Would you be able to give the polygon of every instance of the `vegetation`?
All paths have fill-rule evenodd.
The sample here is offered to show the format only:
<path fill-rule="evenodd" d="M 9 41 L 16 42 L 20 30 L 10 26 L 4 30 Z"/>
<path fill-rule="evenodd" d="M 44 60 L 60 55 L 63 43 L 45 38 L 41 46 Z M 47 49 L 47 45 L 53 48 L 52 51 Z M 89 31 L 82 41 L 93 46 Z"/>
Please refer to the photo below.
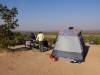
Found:
<path fill-rule="evenodd" d="M 96 45 L 100 44 L 100 33 L 94 32 L 96 33 L 91 33 L 85 32 L 87 33 L 82 33 L 85 43 L 91 43 L 89 42 L 94 41 L 94 44 L 98 44 Z M 45 38 L 52 44 L 54 44 L 56 42 L 57 34 L 55 31 L 54 33 L 52 32 L 45 34 Z"/>
<path fill-rule="evenodd" d="M 100 34 L 95 33 L 97 34 L 94 33 L 90 34 L 85 33 L 87 34 L 83 34 L 84 38 L 84 40 L 86 43 L 90 43 L 90 42 L 94 41 L 95 44 L 100 44 Z"/>
<path fill-rule="evenodd" d="M 85 43 L 88 43 L 92 41 L 95 41 L 95 44 L 100 44 L 100 34 L 95 33 L 97 34 L 94 33 L 90 34 L 91 33 L 82 33 Z M 55 44 L 57 37 L 57 32 L 48 32 L 44 33 L 45 35 L 45 40 L 47 40 L 51 45 L 54 44 Z M 18 40 L 24 40 L 31 39 L 30 36 L 31 32 L 16 32 L 15 34 L 15 38 L 16 42 Z M 35 32 L 36 35 L 39 33 Z"/>
<path fill-rule="evenodd" d="M 8 48 L 9 45 L 14 45 L 14 34 L 13 30 L 18 26 L 19 26 L 17 22 L 19 20 L 17 19 L 16 18 L 16 17 L 18 13 L 17 9 L 18 8 L 14 7 L 10 9 L 6 6 L 3 6 L 1 3 L 0 5 L 0 19 L 2 23 L 0 23 L 0 47 L 7 48 Z"/>

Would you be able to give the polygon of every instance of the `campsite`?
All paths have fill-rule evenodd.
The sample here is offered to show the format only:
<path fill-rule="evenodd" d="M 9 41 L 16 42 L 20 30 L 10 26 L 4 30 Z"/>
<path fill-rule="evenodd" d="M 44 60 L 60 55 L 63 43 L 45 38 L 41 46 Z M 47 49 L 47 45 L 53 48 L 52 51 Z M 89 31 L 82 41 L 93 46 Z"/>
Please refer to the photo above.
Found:
<path fill-rule="evenodd" d="M 100 1 L 98 0 L 46 0 L 0 0 L 0 75 L 100 75 Z"/>
<path fill-rule="evenodd" d="M 68 59 L 60 58 L 59 59 L 57 62 L 54 62 L 49 56 L 52 52 L 52 50 L 51 50 L 44 52 L 40 53 L 38 49 L 27 50 L 23 49 L 25 50 L 19 50 L 13 53 L 14 52 L 7 52 L 1 49 L 0 54 L 0 66 L 1 66 L 0 70 L 0 74 L 3 75 L 34 75 L 32 74 L 37 75 L 66 75 L 64 74 L 73 75 L 96 75 L 94 74 L 99 75 L 100 73 L 100 65 L 99 67 L 100 62 L 99 57 L 100 59 L 100 45 L 89 45 L 88 41 L 86 44 L 86 45 L 90 47 L 89 48 L 86 58 L 84 62 L 79 64 L 75 63 L 77 64 L 70 63 L 70 61 Z M 53 33 L 49 32 L 51 33 L 46 33 L 46 35 L 45 35 L 51 43 L 54 43 L 51 41 L 50 40 L 55 39 L 56 37 L 55 33 L 51 32 Z M 91 36 L 91 35 L 89 32 L 88 34 L 84 34 L 83 37 L 84 35 L 87 40 L 87 35 L 90 36 Z M 93 36 L 98 36 L 98 34 L 96 33 L 92 34 L 92 36 L 95 35 Z M 51 39 L 50 38 L 49 36 L 52 36 Z M 6 73 L 5 71 L 6 69 Z"/>

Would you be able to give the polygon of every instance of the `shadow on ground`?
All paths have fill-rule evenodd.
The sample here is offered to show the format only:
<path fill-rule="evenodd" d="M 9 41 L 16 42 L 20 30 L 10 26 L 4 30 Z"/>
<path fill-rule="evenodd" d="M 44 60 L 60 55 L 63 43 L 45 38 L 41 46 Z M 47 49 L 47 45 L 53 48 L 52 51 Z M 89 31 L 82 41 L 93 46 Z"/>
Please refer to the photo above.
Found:
<path fill-rule="evenodd" d="M 27 51 L 31 50 L 35 51 L 33 50 L 37 51 L 35 50 L 40 51 L 38 47 L 37 46 L 33 48 L 23 47 L 18 48 L 14 49 L 9 49 L 8 52 L 12 52 L 23 51 Z M 46 52 L 52 49 L 53 48 L 47 48 L 49 49 L 42 51 L 45 52 Z"/>
<path fill-rule="evenodd" d="M 33 49 L 31 48 L 22 47 L 14 49 L 9 49 L 8 53 L 9 52 L 13 52 L 20 51 L 28 51 Z"/>
<path fill-rule="evenodd" d="M 83 60 L 85 63 L 85 60 L 87 56 L 90 46 L 86 46 L 84 47 L 83 56 Z"/>

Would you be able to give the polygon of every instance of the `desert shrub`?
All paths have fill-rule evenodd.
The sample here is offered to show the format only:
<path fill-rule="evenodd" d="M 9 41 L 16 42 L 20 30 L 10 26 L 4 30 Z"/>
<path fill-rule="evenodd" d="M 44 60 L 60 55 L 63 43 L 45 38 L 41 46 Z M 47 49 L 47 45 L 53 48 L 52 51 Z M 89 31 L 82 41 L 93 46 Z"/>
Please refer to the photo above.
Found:
<path fill-rule="evenodd" d="M 14 39 L 13 30 L 15 30 L 18 25 L 19 27 L 18 20 L 17 18 L 16 18 L 18 14 L 17 8 L 16 7 L 8 8 L 8 7 L 1 4 L 0 5 L 0 20 L 3 21 L 3 24 L 0 24 L 0 47 L 7 48 L 8 48 L 8 46 L 12 43 L 14 43 L 14 41 L 11 41 Z"/>
<path fill-rule="evenodd" d="M 56 40 L 56 38 L 49 38 L 47 39 L 50 44 L 55 44 Z"/>
<path fill-rule="evenodd" d="M 85 43 L 86 42 L 95 41 L 95 44 L 100 44 L 100 36 L 92 35 L 88 35 L 90 36 L 84 36 Z"/>
<path fill-rule="evenodd" d="M 31 39 L 30 34 L 30 33 L 19 32 L 15 32 L 14 36 L 15 34 L 14 41 L 16 41 L 16 45 L 24 44 L 25 42 L 25 40 L 27 40 Z"/>
<path fill-rule="evenodd" d="M 57 34 L 54 34 L 54 31 L 52 35 L 52 33 L 48 33 L 48 35 L 46 32 L 45 37 L 45 38 L 51 45 L 54 44 L 55 44 L 57 38 Z"/>

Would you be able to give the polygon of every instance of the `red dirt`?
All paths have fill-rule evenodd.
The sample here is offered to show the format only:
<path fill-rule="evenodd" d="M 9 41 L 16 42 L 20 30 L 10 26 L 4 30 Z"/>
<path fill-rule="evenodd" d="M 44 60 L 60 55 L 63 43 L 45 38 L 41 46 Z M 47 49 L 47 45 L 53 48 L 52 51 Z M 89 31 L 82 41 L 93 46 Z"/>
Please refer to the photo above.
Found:
<path fill-rule="evenodd" d="M 40 52 L 32 50 L 28 51 L 22 51 L 13 53 L 9 52 L 10 53 L 3 52 L 5 53 L 0 53 L 0 75 L 100 75 L 100 45 L 92 45 L 91 47 L 90 45 L 89 51 L 86 58 L 85 62 L 84 62 L 81 64 L 73 64 L 68 61 L 65 59 L 59 59 L 59 61 L 55 62 L 52 61 L 49 57 L 49 56 L 51 53 L 51 51 L 45 52 Z"/>

